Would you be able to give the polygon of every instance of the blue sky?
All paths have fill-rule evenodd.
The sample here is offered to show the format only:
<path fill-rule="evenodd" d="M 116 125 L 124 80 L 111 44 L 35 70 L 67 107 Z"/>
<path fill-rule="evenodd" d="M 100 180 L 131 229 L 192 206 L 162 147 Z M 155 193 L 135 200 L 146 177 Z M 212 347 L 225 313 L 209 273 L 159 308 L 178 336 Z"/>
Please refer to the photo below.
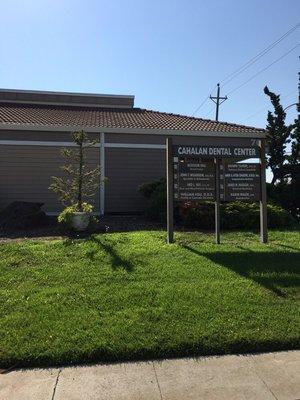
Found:
<path fill-rule="evenodd" d="M 124 94 L 135 94 L 136 106 L 158 110 L 191 115 L 216 83 L 250 59 L 300 21 L 300 0 L 253 0 L 249 1 L 233 0 L 150 0 L 84 0 L 11 0 L 1 2 L 0 25 L 0 87 L 31 89 Z M 298 58 L 300 51 L 299 47 L 286 57 L 236 92 L 221 106 L 220 120 L 264 127 L 269 103 L 262 90 L 267 83 L 270 89 L 282 94 L 284 106 L 297 101 L 297 74 L 300 64 Z M 222 89 L 222 94 L 226 94 L 300 42 L 300 27 L 250 68 Z M 208 100 L 196 115 L 214 118 L 213 112 L 209 113 L 213 104 Z M 288 112 L 289 119 L 296 117 L 296 108 L 291 108 Z"/>

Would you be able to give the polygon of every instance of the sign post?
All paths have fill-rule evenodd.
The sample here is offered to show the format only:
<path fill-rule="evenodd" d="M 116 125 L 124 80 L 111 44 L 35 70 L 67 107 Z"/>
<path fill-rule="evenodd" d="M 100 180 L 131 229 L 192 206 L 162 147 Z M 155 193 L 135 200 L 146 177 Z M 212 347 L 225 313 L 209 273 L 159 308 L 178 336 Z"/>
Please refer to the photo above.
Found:
<path fill-rule="evenodd" d="M 167 183 L 167 244 L 173 243 L 173 235 L 174 229 L 173 214 L 174 182 L 173 159 L 172 138 L 166 138 L 166 147 L 167 151 L 166 156 L 166 161 Z"/>
<path fill-rule="evenodd" d="M 267 243 L 268 239 L 267 224 L 267 207 L 266 184 L 266 168 L 265 145 L 265 140 L 263 139 L 264 140 L 260 140 L 260 162 L 261 166 L 260 171 L 261 176 L 260 178 L 261 188 L 260 211 L 260 239 L 262 243 Z"/>
<path fill-rule="evenodd" d="M 220 160 L 217 158 L 215 158 L 215 194 L 216 192 L 215 201 L 215 242 L 216 244 L 220 244 Z"/>

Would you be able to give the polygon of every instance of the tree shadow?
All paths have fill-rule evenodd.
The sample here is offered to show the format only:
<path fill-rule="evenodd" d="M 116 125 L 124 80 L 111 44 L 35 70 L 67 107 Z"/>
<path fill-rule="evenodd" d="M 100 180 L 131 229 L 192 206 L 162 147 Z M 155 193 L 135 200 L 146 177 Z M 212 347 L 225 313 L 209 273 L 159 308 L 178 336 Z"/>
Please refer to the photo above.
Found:
<path fill-rule="evenodd" d="M 120 256 L 116 250 L 115 251 L 114 245 L 105 239 L 101 240 L 95 236 L 91 236 L 88 240 L 96 244 L 110 257 L 111 265 L 114 270 L 119 269 L 124 269 L 128 272 L 132 272 L 134 268 L 134 265 L 128 260 Z M 89 258 L 93 261 L 95 261 L 95 256 L 98 252 L 98 249 L 92 249 L 94 250 L 90 250 L 87 254 Z"/>
<path fill-rule="evenodd" d="M 298 248 L 296 247 L 291 246 L 283 244 L 278 244 L 276 245 L 287 249 L 294 250 L 300 252 L 300 245 Z"/>
<path fill-rule="evenodd" d="M 300 251 L 286 252 L 282 251 L 270 252 L 258 252 L 247 249 L 235 252 L 220 251 L 216 252 L 202 252 L 187 245 L 182 245 L 182 247 L 191 252 L 202 257 L 206 257 L 211 261 L 219 265 L 227 268 L 242 276 L 252 280 L 267 289 L 271 291 L 276 295 L 282 297 L 292 297 L 293 292 L 296 292 L 300 285 Z"/>

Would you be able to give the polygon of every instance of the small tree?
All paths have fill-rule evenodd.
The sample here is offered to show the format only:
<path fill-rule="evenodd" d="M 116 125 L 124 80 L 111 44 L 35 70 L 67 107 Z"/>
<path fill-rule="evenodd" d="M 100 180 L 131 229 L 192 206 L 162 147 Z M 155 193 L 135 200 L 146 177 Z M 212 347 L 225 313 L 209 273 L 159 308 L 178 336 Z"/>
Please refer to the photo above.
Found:
<path fill-rule="evenodd" d="M 298 103 L 298 118 L 291 124 L 287 126 L 285 122 L 286 115 L 283 108 L 280 103 L 280 96 L 274 93 L 269 91 L 268 87 L 264 87 L 264 92 L 269 96 L 274 107 L 274 113 L 268 111 L 267 139 L 268 137 L 268 164 L 273 173 L 272 185 L 269 191 L 274 200 L 278 202 L 294 216 L 298 219 L 300 218 L 300 106 Z M 291 155 L 286 154 L 286 145 L 291 142 Z"/>
<path fill-rule="evenodd" d="M 61 154 L 68 162 L 59 168 L 64 172 L 65 177 L 52 177 L 52 183 L 49 188 L 57 194 L 59 199 L 64 206 L 72 206 L 73 210 L 80 212 L 87 211 L 87 204 L 83 201 L 94 196 L 96 190 L 99 186 L 99 179 L 100 170 L 98 165 L 95 169 L 89 169 L 86 163 L 86 150 L 94 146 L 96 142 L 89 139 L 87 135 L 82 131 L 72 133 L 72 138 L 76 145 L 75 149 L 67 148 L 62 149 Z M 88 207 L 89 210 L 92 207 Z"/>
<path fill-rule="evenodd" d="M 291 210 L 294 216 L 300 219 L 300 102 L 297 106 L 298 112 L 298 118 L 294 120 L 293 130 L 291 136 L 292 140 L 291 149 L 291 154 L 288 158 L 289 163 L 288 168 L 289 166 L 289 172 L 291 191 Z"/>
<path fill-rule="evenodd" d="M 289 162 L 293 165 L 298 164 L 300 163 L 300 104 L 297 105 L 298 113 L 298 118 L 294 120 L 293 130 L 291 135 L 292 141 L 291 150 L 291 154 L 289 158 Z"/>
<path fill-rule="evenodd" d="M 271 169 L 273 174 L 272 185 L 274 185 L 277 181 L 280 183 L 284 183 L 285 177 L 285 169 L 284 164 L 288 159 L 286 153 L 286 146 L 290 141 L 290 136 L 292 129 L 292 125 L 286 126 L 285 122 L 286 114 L 280 102 L 280 95 L 277 95 L 269 90 L 266 85 L 264 92 L 270 99 L 274 108 L 274 114 L 269 110 L 267 119 L 268 123 L 267 127 L 268 151 L 268 165 Z"/>

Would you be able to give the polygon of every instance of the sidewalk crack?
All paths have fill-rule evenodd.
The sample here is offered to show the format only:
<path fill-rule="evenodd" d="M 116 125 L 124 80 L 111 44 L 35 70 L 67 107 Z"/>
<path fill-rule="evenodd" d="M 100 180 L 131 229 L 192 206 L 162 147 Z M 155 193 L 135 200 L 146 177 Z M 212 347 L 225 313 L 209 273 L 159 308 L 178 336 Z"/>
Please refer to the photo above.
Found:
<path fill-rule="evenodd" d="M 156 381 L 160 395 L 160 399 L 163 400 L 162 392 L 160 386 L 157 375 L 154 363 L 153 361 L 152 364 L 156 380 Z"/>
<path fill-rule="evenodd" d="M 278 398 L 272 390 L 267 384 L 264 380 L 262 376 L 260 376 L 260 375 L 256 369 L 256 367 L 254 367 L 254 371 L 258 378 L 262 381 L 265 386 L 273 396 L 275 400 L 278 400 Z M 251 359 L 252 363 L 256 364 L 257 367 L 257 364 L 253 356 L 251 356 Z"/>
<path fill-rule="evenodd" d="M 54 387 L 52 396 L 51 400 L 54 400 L 55 395 L 57 386 L 58 384 L 59 378 L 61 371 L 61 369 L 59 369 L 56 380 Z"/>

